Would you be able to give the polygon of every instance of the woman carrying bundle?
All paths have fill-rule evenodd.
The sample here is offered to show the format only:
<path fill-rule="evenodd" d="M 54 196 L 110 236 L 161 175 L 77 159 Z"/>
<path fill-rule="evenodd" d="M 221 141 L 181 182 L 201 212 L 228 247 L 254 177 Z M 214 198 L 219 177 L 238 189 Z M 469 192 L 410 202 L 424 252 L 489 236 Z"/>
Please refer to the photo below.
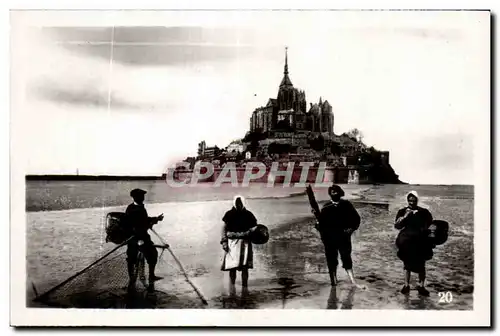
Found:
<path fill-rule="evenodd" d="M 243 196 L 236 196 L 233 201 L 233 206 L 230 210 L 226 212 L 222 219 L 224 223 L 222 231 L 221 244 L 224 251 L 224 256 L 221 271 L 229 271 L 230 283 L 234 287 L 236 280 L 237 271 L 241 272 L 242 285 L 245 289 L 248 285 L 249 269 L 253 268 L 253 254 L 252 243 L 249 236 L 257 229 L 257 220 L 251 211 L 246 209 Z"/>
<path fill-rule="evenodd" d="M 410 282 L 411 272 L 418 273 L 419 277 L 419 282 L 417 289 L 420 295 L 428 296 L 429 292 L 425 287 L 425 280 L 426 276 L 425 265 L 426 261 L 431 259 L 433 255 L 433 246 L 432 242 L 429 238 L 429 228 L 433 221 L 430 211 L 417 205 L 419 197 L 416 191 L 411 191 L 406 197 L 408 205 L 398 211 L 395 223 L 395 228 L 400 230 L 396 240 L 396 245 L 398 249 L 397 255 L 404 262 L 405 276 L 405 283 L 401 291 L 404 295 L 410 293 Z"/>

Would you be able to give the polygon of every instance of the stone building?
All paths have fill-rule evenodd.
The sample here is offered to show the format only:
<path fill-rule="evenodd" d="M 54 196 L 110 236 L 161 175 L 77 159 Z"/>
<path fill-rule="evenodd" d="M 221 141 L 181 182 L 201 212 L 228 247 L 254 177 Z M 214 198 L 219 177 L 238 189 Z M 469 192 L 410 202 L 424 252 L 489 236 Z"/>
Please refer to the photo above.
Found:
<path fill-rule="evenodd" d="M 279 87 L 277 98 L 269 98 L 267 104 L 254 110 L 250 119 L 250 132 L 260 131 L 269 133 L 275 131 L 290 131 L 322 133 L 333 135 L 334 123 L 334 117 L 331 106 L 327 100 L 323 102 L 321 96 L 318 103 L 310 104 L 309 110 L 307 110 L 306 96 L 304 91 L 294 87 L 289 76 L 287 51 L 285 55 L 284 75 Z"/>

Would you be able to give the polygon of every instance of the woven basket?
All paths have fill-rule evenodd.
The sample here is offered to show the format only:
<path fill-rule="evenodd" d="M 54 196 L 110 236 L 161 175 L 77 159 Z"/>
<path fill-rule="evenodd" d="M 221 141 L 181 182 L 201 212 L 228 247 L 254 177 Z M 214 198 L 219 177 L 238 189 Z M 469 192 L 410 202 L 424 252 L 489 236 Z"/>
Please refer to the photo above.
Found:
<path fill-rule="evenodd" d="M 439 245 L 443 244 L 447 241 L 449 232 L 449 223 L 443 220 L 434 220 L 430 226 L 429 228 L 430 232 L 429 237 L 434 245 Z"/>
<path fill-rule="evenodd" d="M 250 234 L 250 239 L 253 244 L 264 244 L 268 242 L 269 238 L 269 231 L 267 227 L 261 224 L 257 224 L 257 229 Z"/>
<path fill-rule="evenodd" d="M 132 236 L 132 230 L 128 227 L 126 219 L 126 214 L 123 212 L 111 212 L 106 215 L 106 228 L 105 226 L 106 234 L 106 242 L 111 242 L 119 245 L 126 241 L 126 240 Z"/>

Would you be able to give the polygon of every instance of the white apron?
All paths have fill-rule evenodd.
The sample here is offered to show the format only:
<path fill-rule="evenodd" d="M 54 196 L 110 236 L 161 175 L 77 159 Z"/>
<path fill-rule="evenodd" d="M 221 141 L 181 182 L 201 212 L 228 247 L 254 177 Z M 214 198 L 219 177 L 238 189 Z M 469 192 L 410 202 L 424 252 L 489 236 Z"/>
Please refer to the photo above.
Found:
<path fill-rule="evenodd" d="M 253 268 L 253 255 L 252 244 L 248 240 L 242 239 L 228 239 L 229 252 L 225 252 L 222 264 L 221 270 L 226 271 L 234 269 L 240 270 L 244 268 Z"/>

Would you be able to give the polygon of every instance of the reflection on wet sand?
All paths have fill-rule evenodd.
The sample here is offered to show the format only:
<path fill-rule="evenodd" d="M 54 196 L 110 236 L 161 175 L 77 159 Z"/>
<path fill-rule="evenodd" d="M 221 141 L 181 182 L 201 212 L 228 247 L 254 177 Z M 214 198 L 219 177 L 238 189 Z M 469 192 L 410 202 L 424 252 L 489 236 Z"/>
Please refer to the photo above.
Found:
<path fill-rule="evenodd" d="M 299 285 L 295 284 L 293 279 L 284 277 L 286 278 L 279 278 L 278 280 L 278 284 L 282 286 L 283 286 L 281 290 L 282 292 L 282 308 L 286 308 L 285 307 L 287 299 L 293 292 L 292 290 L 295 288 L 300 287 Z"/>
<path fill-rule="evenodd" d="M 308 279 L 304 276 L 308 274 L 307 269 L 307 265 L 317 265 L 316 261 L 303 255 L 310 249 L 308 245 L 304 243 L 303 237 L 280 237 L 279 232 L 266 245 L 256 247 L 262 249 L 260 256 L 262 262 L 255 267 L 261 267 L 271 274 L 276 275 L 269 279 L 249 279 L 249 288 L 241 287 L 241 295 L 238 296 L 236 286 L 229 284 L 228 295 L 221 295 L 222 307 L 232 309 L 256 309 L 260 304 L 264 304 L 276 301 L 281 301 L 281 308 L 286 308 L 287 301 L 294 298 L 311 296 L 319 293 L 321 287 L 315 279 Z M 279 228 L 284 231 L 295 225 L 305 224 L 304 223 L 293 223 L 287 227 Z"/>
<path fill-rule="evenodd" d="M 350 286 L 350 288 L 343 291 L 335 286 L 331 288 L 329 297 L 327 301 L 327 309 L 344 309 L 348 310 L 353 308 L 353 302 L 355 293 L 357 288 L 354 286 Z M 337 290 L 340 294 L 344 293 L 342 292 L 347 293 L 344 299 L 339 303 L 337 294 Z"/>
<path fill-rule="evenodd" d="M 303 236 L 305 230 L 301 230 L 303 235 L 290 236 L 286 235 L 280 235 L 279 230 L 268 244 L 266 251 L 269 257 L 266 260 L 268 265 L 265 265 L 271 273 L 275 271 L 276 277 L 271 281 L 279 286 L 274 290 L 281 294 L 282 308 L 286 308 L 287 300 L 297 297 L 304 297 L 319 293 L 320 287 L 315 279 L 307 279 L 305 275 L 309 273 L 307 269 L 309 265 L 316 265 L 317 261 L 313 259 L 317 254 L 311 254 L 311 248 Z M 296 226 L 303 226 L 309 224 L 302 221 L 292 223 L 288 227 L 281 227 L 280 230 L 297 230 Z M 313 273 L 317 274 L 317 270 Z"/>
<path fill-rule="evenodd" d="M 435 309 L 433 302 L 427 297 L 421 296 L 420 295 L 416 298 L 411 298 L 410 295 L 405 295 L 404 298 L 404 306 L 403 304 L 404 309 L 411 310 Z"/>
<path fill-rule="evenodd" d="M 129 291 L 125 288 L 119 288 L 121 289 L 105 290 L 98 292 L 86 292 L 75 294 L 68 298 L 60 308 L 65 308 L 70 307 L 84 309 L 105 309 L 109 308 L 118 309 L 143 309 L 166 308 L 172 308 L 176 309 L 183 308 L 202 308 L 203 306 L 194 298 L 188 297 L 184 295 L 176 295 L 168 294 L 162 291 L 156 290 L 151 292 L 145 290 Z"/>
<path fill-rule="evenodd" d="M 282 307 L 284 309 L 287 298 L 297 296 L 291 290 L 295 286 L 289 286 L 277 287 L 272 285 L 264 286 L 258 284 L 254 287 L 246 287 L 242 286 L 238 296 L 237 286 L 230 286 L 227 295 L 222 295 L 220 299 L 222 303 L 222 308 L 229 309 L 258 309 L 260 304 L 277 301 L 282 301 Z"/>
<path fill-rule="evenodd" d="M 257 309 L 258 307 L 257 305 L 259 296 L 255 293 L 251 293 L 249 287 L 241 286 L 240 296 L 237 294 L 237 290 L 236 285 L 231 285 L 230 283 L 228 294 L 221 297 L 222 304 L 222 308 L 227 309 Z"/>

